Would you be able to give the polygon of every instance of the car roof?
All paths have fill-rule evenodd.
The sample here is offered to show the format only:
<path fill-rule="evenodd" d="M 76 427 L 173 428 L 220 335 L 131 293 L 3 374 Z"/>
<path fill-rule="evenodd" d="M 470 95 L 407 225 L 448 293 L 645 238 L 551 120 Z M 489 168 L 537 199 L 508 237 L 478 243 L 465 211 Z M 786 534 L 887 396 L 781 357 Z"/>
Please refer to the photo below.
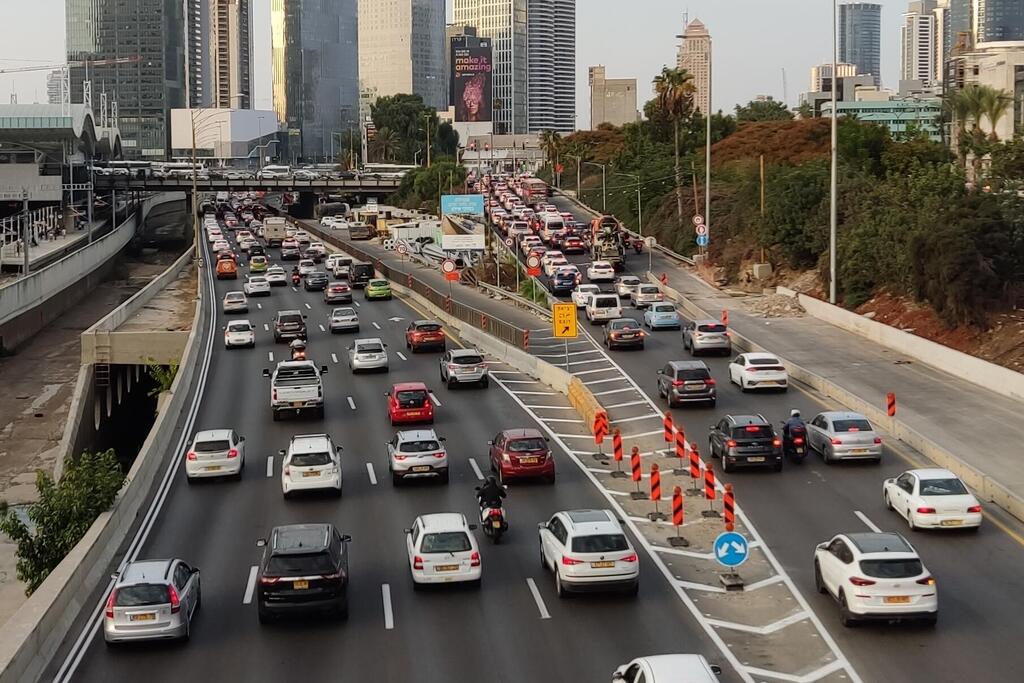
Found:
<path fill-rule="evenodd" d="M 726 418 L 735 424 L 742 426 L 745 425 L 760 425 L 769 424 L 767 420 L 761 415 L 727 415 Z"/>
<path fill-rule="evenodd" d="M 252 322 L 247 319 L 236 319 L 238 318 L 227 321 L 228 328 L 232 325 L 244 324 L 252 326 Z"/>
<path fill-rule="evenodd" d="M 211 430 L 205 430 L 197 432 L 194 438 L 194 441 L 210 441 L 230 439 L 232 429 L 213 429 Z M 232 321 L 236 323 L 241 321 Z"/>
<path fill-rule="evenodd" d="M 539 430 L 532 428 L 515 428 L 501 431 L 503 436 L 509 439 L 544 438 Z"/>
<path fill-rule="evenodd" d="M 634 319 L 626 317 L 611 319 L 608 323 L 613 325 L 615 324 L 628 323 L 636 326 L 640 326 L 640 323 Z"/>
<path fill-rule="evenodd" d="M 480 356 L 482 355 L 479 351 L 474 348 L 467 348 L 463 349 L 451 349 L 450 353 L 453 358 L 457 357 L 470 356 Z"/>
<path fill-rule="evenodd" d="M 426 384 L 422 382 L 405 382 L 401 383 L 397 383 L 393 385 L 393 391 L 423 390 L 427 390 Z"/>
<path fill-rule="evenodd" d="M 919 468 L 909 470 L 906 472 L 914 475 L 920 479 L 946 478 L 959 479 L 954 473 L 948 470 L 940 468 Z"/>
<path fill-rule="evenodd" d="M 745 358 L 750 359 L 769 359 L 778 361 L 778 357 L 774 354 L 770 353 L 758 352 L 750 352 L 742 354 Z M 720 323 L 720 321 L 709 321 L 711 322 Z"/>
<path fill-rule="evenodd" d="M 289 315 L 302 315 L 299 310 L 279 310 L 277 313 L 278 316 Z"/>
<path fill-rule="evenodd" d="M 418 326 L 428 324 L 441 325 L 440 321 L 432 319 L 421 319 L 413 321 L 413 325 Z"/>
<path fill-rule="evenodd" d="M 862 414 L 850 411 L 825 411 L 820 414 L 830 420 L 845 419 L 861 419 L 867 421 L 867 418 Z"/>
<path fill-rule="evenodd" d="M 707 365 L 704 361 L 696 360 L 679 360 L 675 361 L 671 361 L 667 364 L 676 369 L 702 369 L 707 370 L 709 369 Z"/>
<path fill-rule="evenodd" d="M 889 532 L 857 532 L 845 534 L 852 544 L 863 554 L 891 553 L 905 553 L 916 554 L 913 548 L 900 534 Z"/>
<path fill-rule="evenodd" d="M 383 346 L 384 344 L 381 338 L 361 338 L 353 340 L 353 345 L 379 344 Z"/>
<path fill-rule="evenodd" d="M 467 526 L 465 516 L 461 513 L 430 513 L 419 517 L 425 532 L 465 531 Z"/>
<path fill-rule="evenodd" d="M 148 583 L 167 581 L 169 568 L 176 561 L 169 559 L 138 561 L 131 563 L 118 575 L 118 584 L 124 584 Z"/>
<path fill-rule="evenodd" d="M 648 666 L 652 674 L 654 681 L 684 681 L 698 683 L 703 679 L 697 678 L 698 674 L 702 675 L 704 680 L 713 680 L 713 674 L 703 655 L 693 654 L 671 654 L 645 657 L 641 658 Z"/>
<path fill-rule="evenodd" d="M 296 435 L 292 437 L 289 446 L 289 450 L 294 453 L 299 453 L 303 454 L 307 453 L 318 452 L 330 447 L 330 437 L 326 434 L 314 434 Z"/>
<path fill-rule="evenodd" d="M 243 291 L 230 291 L 225 294 L 225 298 L 231 297 L 236 298 L 245 298 L 245 295 Z"/>
<path fill-rule="evenodd" d="M 622 533 L 622 529 L 612 513 L 608 510 L 596 509 L 576 509 L 562 512 L 564 516 L 568 521 L 570 526 L 576 535 L 585 535 L 601 533 Z"/>
<path fill-rule="evenodd" d="M 438 440 L 438 437 L 434 429 L 418 429 L 416 430 L 399 431 L 396 435 L 399 442 L 404 442 L 428 440 Z"/>
<path fill-rule="evenodd" d="M 271 553 L 276 554 L 303 554 L 322 550 L 329 546 L 331 524 L 321 523 L 323 524 L 300 524 L 275 527 L 272 532 Z"/>

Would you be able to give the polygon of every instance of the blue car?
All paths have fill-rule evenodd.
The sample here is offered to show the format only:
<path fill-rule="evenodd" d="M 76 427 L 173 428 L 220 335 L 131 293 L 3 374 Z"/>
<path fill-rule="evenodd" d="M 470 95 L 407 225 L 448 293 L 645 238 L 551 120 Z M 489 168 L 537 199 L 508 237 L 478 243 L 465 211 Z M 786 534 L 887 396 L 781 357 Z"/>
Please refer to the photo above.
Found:
<path fill-rule="evenodd" d="M 677 330 L 681 329 L 681 320 L 673 304 L 669 303 L 654 303 L 645 312 L 643 318 L 643 324 L 647 327 L 653 330 L 658 329 L 672 329 Z"/>
<path fill-rule="evenodd" d="M 576 275 L 571 272 L 557 272 L 549 279 L 548 287 L 551 294 L 556 295 L 564 295 L 571 294 L 576 286 Z"/>

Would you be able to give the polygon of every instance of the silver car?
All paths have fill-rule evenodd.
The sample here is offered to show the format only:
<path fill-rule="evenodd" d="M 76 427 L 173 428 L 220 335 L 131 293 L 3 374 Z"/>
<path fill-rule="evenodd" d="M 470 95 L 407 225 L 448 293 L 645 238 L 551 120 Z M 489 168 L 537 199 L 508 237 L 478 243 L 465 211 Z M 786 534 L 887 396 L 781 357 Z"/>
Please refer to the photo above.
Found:
<path fill-rule="evenodd" d="M 115 584 L 106 602 L 103 626 L 105 642 L 109 645 L 126 641 L 172 639 L 189 640 L 191 623 L 201 602 L 200 572 L 179 559 L 137 561 L 131 563 L 119 574 L 115 575 Z"/>
<path fill-rule="evenodd" d="M 818 414 L 807 425 L 808 446 L 819 453 L 827 464 L 838 460 L 859 459 L 868 459 L 877 463 L 881 461 L 882 453 L 882 441 L 867 418 L 858 413 L 842 411 L 829 411 Z"/>
<path fill-rule="evenodd" d="M 444 444 L 445 438 L 439 438 L 432 429 L 398 432 L 387 444 L 388 461 L 393 483 L 396 487 L 406 479 L 415 478 L 438 478 L 441 483 L 448 483 L 449 477 L 448 457 Z"/>
<path fill-rule="evenodd" d="M 489 383 L 488 367 L 484 359 L 479 352 L 473 349 L 449 349 L 442 357 L 440 361 L 440 377 L 449 389 L 457 384 L 468 383 L 476 383 L 486 388 Z"/>
<path fill-rule="evenodd" d="M 616 292 L 620 298 L 628 299 L 632 297 L 632 293 L 640 286 L 641 281 L 638 277 L 626 275 L 627 276 L 621 276 L 616 279 L 615 286 Z"/>
<path fill-rule="evenodd" d="M 232 291 L 225 294 L 222 304 L 223 313 L 248 312 L 248 304 L 246 295 L 240 291 Z"/>
<path fill-rule="evenodd" d="M 682 335 L 683 347 L 691 352 L 695 356 L 700 353 L 717 352 L 723 355 L 731 355 L 732 350 L 730 337 L 727 326 L 716 320 L 707 319 L 684 322 Z"/>
<path fill-rule="evenodd" d="M 389 367 L 389 361 L 386 349 L 387 345 L 379 338 L 356 339 L 349 347 L 349 367 L 354 373 L 366 370 L 382 370 L 387 371 Z"/>
<path fill-rule="evenodd" d="M 360 328 L 358 315 L 354 308 L 344 307 L 334 309 L 331 314 L 329 325 L 331 333 L 344 332 L 358 332 Z"/>

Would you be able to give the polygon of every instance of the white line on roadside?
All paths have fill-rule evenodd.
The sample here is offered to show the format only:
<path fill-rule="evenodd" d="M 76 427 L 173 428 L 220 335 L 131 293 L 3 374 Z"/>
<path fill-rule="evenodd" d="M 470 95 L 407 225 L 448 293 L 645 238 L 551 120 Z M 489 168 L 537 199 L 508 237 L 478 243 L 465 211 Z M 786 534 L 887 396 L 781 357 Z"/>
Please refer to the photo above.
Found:
<path fill-rule="evenodd" d="M 605 409 L 608 410 L 643 404 L 647 404 L 647 400 L 637 400 L 639 401 L 634 401 L 606 406 L 605 405 Z"/>
<path fill-rule="evenodd" d="M 881 533 L 881 529 L 876 525 L 863 513 L 859 511 L 854 511 L 854 513 L 868 528 L 877 533 Z"/>
<path fill-rule="evenodd" d="M 356 307 L 361 307 L 361 306 L 360 302 L 356 301 L 353 302 Z"/>
<path fill-rule="evenodd" d="M 269 324 L 264 324 L 264 329 L 265 331 L 269 331 Z"/>
<path fill-rule="evenodd" d="M 326 330 L 323 324 L 321 324 L 320 323 L 319 328 L 321 331 L 322 332 L 326 332 Z"/>
<path fill-rule="evenodd" d="M 439 407 L 442 405 L 440 401 L 433 392 L 430 392 L 430 397 L 435 406 Z"/>
<path fill-rule="evenodd" d="M 382 584 L 382 596 L 384 616 L 384 625 L 386 630 L 394 630 L 394 618 L 392 604 L 391 593 L 389 584 Z"/>
<path fill-rule="evenodd" d="M 612 382 L 619 382 L 623 381 L 621 377 L 611 378 L 584 382 L 584 385 L 588 386 Z M 581 373 L 575 373 L 578 374 L 583 374 Z"/>
<path fill-rule="evenodd" d="M 249 573 L 243 598 L 243 604 L 249 604 L 252 602 L 255 590 L 258 570 L 258 566 L 255 565 L 250 567 Z"/>
<path fill-rule="evenodd" d="M 272 362 L 274 361 L 274 356 L 273 352 L 268 352 L 268 359 L 271 363 Z"/>
<path fill-rule="evenodd" d="M 352 410 L 356 410 L 356 405 L 352 396 L 348 396 L 347 399 L 349 405 Z"/>
<path fill-rule="evenodd" d="M 373 464 L 368 462 L 366 466 L 369 478 L 372 485 L 377 485 L 377 480 L 373 466 Z"/>
<path fill-rule="evenodd" d="M 601 396 L 614 394 L 619 393 L 635 391 L 634 389 L 630 388 L 625 388 L 623 389 L 618 389 L 601 392 L 594 393 L 595 396 Z M 602 380 L 599 382 L 605 382 L 610 380 Z"/>
<path fill-rule="evenodd" d="M 275 462 L 273 454 L 267 457 L 266 476 L 269 478 L 273 477 L 274 471 L 274 464 Z"/>
<path fill-rule="evenodd" d="M 311 305 L 307 302 L 308 303 L 304 303 L 305 307 L 309 310 L 311 310 Z"/>
<path fill-rule="evenodd" d="M 483 480 L 484 477 L 479 467 L 474 458 L 470 457 L 468 459 L 470 466 L 478 480 Z"/>
<path fill-rule="evenodd" d="M 541 619 L 550 619 L 551 617 L 533 578 L 527 578 L 526 581 L 539 611 Z"/>
<path fill-rule="evenodd" d="M 406 356 L 401 352 L 400 351 L 396 353 L 400 359 L 404 361 L 406 361 L 408 360 Z"/>
<path fill-rule="evenodd" d="M 377 322 L 374 321 L 370 323 L 372 324 L 372 325 L 375 329 L 380 330 L 381 328 Z"/>

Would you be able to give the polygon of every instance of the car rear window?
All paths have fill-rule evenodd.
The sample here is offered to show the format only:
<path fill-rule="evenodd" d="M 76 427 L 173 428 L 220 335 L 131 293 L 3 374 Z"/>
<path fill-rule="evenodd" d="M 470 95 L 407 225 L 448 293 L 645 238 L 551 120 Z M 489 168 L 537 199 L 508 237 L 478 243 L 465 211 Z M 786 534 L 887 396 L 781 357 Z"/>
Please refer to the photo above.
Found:
<path fill-rule="evenodd" d="M 703 380 L 709 378 L 711 376 L 708 370 L 703 368 L 686 368 L 677 370 L 677 379 L 684 380 Z"/>
<path fill-rule="evenodd" d="M 315 452 L 311 453 L 293 454 L 290 461 L 292 465 L 299 467 L 323 466 L 331 463 L 331 456 L 326 452 Z"/>
<path fill-rule="evenodd" d="M 660 291 L 657 286 L 642 286 L 639 291 L 643 294 L 658 294 Z"/>
<path fill-rule="evenodd" d="M 892 579 L 909 578 L 919 575 L 924 571 L 921 561 L 917 559 L 880 559 L 878 560 L 863 560 L 859 563 L 862 573 L 869 577 Z"/>
<path fill-rule="evenodd" d="M 614 308 L 619 306 L 619 301 L 615 298 L 592 297 L 591 301 L 594 308 Z"/>
<path fill-rule="evenodd" d="M 780 363 L 777 359 L 773 358 L 748 358 L 748 363 L 751 365 L 767 366 L 776 365 L 780 365 Z"/>
<path fill-rule="evenodd" d="M 228 330 L 231 332 L 244 332 L 251 331 L 252 328 L 250 324 L 246 323 L 232 323 L 228 325 Z"/>
<path fill-rule="evenodd" d="M 135 584 L 137 585 L 124 586 L 117 589 L 115 599 L 115 606 L 122 607 L 133 607 L 165 604 L 169 602 L 167 586 L 162 584 Z"/>
<path fill-rule="evenodd" d="M 427 392 L 422 390 L 405 390 L 398 392 L 396 397 L 400 407 L 405 408 L 412 408 L 422 406 L 427 400 Z"/>
<path fill-rule="evenodd" d="M 226 440 L 212 440 L 210 441 L 204 441 L 196 442 L 194 448 L 196 452 L 206 453 L 213 452 L 221 452 L 229 450 L 231 444 Z"/>
<path fill-rule="evenodd" d="M 702 324 L 697 326 L 697 331 L 708 333 L 725 333 L 727 330 L 726 326 L 721 324 Z M 758 364 L 758 360 L 752 360 L 752 364 Z"/>
<path fill-rule="evenodd" d="M 226 295 L 225 299 L 229 301 L 241 301 L 245 299 L 244 294 L 238 293 L 230 293 Z"/>
<path fill-rule="evenodd" d="M 302 367 L 284 368 L 279 370 L 275 381 L 278 386 L 296 386 L 307 385 L 318 381 L 318 375 L 315 369 L 309 366 L 300 366 Z"/>
<path fill-rule="evenodd" d="M 286 314 L 284 315 L 279 315 L 278 322 L 282 324 L 301 324 L 303 321 L 301 314 Z"/>
<path fill-rule="evenodd" d="M 421 546 L 421 552 L 426 553 L 434 553 L 465 552 L 471 550 L 472 546 L 466 532 L 452 532 L 430 533 L 424 535 Z"/>
<path fill-rule="evenodd" d="M 440 450 L 440 445 L 438 441 L 434 440 L 422 440 L 416 441 L 403 442 L 400 447 L 401 452 L 416 453 L 422 453 L 436 451 Z"/>
<path fill-rule="evenodd" d="M 368 343 L 359 345 L 356 349 L 357 353 L 373 353 L 378 354 L 384 352 L 384 349 L 382 345 L 378 343 Z"/>
<path fill-rule="evenodd" d="M 421 324 L 416 326 L 416 331 L 421 332 L 437 332 L 441 330 L 441 326 L 439 324 L 431 323 L 429 324 Z"/>
<path fill-rule="evenodd" d="M 541 450 L 547 450 L 547 444 L 543 438 L 535 437 L 530 438 L 514 439 L 509 442 L 507 448 L 511 452 L 527 452 Z"/>
<path fill-rule="evenodd" d="M 264 574 L 271 576 L 302 576 L 332 573 L 334 568 L 327 551 L 313 554 L 298 554 L 274 555 L 269 560 Z"/>
<path fill-rule="evenodd" d="M 624 551 L 628 549 L 628 545 L 624 534 L 594 534 L 596 535 L 577 536 L 572 539 L 571 550 L 575 552 L 588 553 L 594 553 Z"/>
<path fill-rule="evenodd" d="M 671 313 L 675 311 L 674 306 L 670 304 L 655 304 L 652 310 L 657 313 Z"/>
<path fill-rule="evenodd" d="M 773 434 L 771 427 L 767 425 L 746 425 L 733 428 L 733 436 L 739 438 L 771 438 Z"/>
<path fill-rule="evenodd" d="M 968 493 L 967 489 L 960 480 L 954 478 L 952 479 L 939 479 L 921 480 L 920 485 L 920 495 L 925 496 L 960 495 L 964 495 Z"/>
<path fill-rule="evenodd" d="M 473 365 L 483 363 L 483 358 L 475 355 L 460 355 L 452 358 L 451 362 L 458 365 Z"/>
<path fill-rule="evenodd" d="M 833 421 L 833 427 L 835 432 L 849 432 L 872 431 L 872 427 L 868 421 L 864 419 L 841 419 Z"/>

